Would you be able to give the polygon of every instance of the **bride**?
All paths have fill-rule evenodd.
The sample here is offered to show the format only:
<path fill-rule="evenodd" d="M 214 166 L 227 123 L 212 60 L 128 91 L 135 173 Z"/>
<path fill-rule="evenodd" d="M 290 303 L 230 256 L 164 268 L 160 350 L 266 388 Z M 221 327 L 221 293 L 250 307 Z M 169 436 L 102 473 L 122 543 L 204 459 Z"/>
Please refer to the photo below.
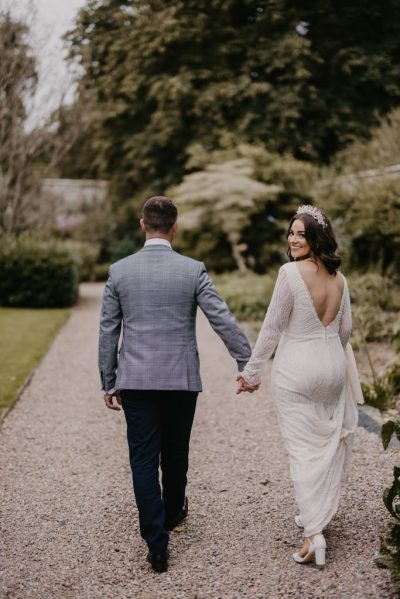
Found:
<path fill-rule="evenodd" d="M 260 372 L 264 363 L 278 346 L 274 360 L 271 379 L 272 393 L 277 409 L 281 433 L 288 453 L 296 500 L 300 513 L 295 518 L 296 525 L 304 529 L 304 542 L 300 551 L 292 555 L 297 563 L 306 563 L 314 559 L 317 565 L 325 565 L 326 542 L 322 533 L 338 509 L 342 481 L 349 472 L 353 439 L 358 420 L 357 402 L 363 402 L 354 356 L 349 341 L 352 326 L 349 293 L 345 277 L 338 271 L 341 261 L 336 253 L 337 245 L 329 220 L 315 207 L 307 205 L 300 207 L 290 223 L 287 234 L 290 262 L 281 267 L 267 313 L 250 360 L 242 373 L 238 377 L 238 392 L 255 390 L 260 383 Z"/>

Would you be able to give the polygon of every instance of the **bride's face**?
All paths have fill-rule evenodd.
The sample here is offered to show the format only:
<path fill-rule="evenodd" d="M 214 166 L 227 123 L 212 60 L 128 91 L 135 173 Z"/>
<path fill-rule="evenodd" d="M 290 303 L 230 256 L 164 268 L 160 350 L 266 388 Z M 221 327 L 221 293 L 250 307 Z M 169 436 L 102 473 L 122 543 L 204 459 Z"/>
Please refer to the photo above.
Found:
<path fill-rule="evenodd" d="M 305 234 L 305 227 L 304 223 L 300 220 L 295 220 L 292 224 L 289 233 L 288 237 L 288 241 L 292 258 L 295 259 L 302 258 L 310 254 L 311 248 L 306 239 Z"/>

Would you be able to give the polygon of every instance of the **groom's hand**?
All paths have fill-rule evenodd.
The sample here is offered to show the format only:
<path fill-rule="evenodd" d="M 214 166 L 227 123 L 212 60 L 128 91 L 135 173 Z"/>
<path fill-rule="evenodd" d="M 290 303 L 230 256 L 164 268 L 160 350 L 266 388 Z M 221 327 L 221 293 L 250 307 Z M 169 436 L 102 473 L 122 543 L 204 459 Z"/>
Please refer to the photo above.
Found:
<path fill-rule="evenodd" d="M 236 379 L 238 383 L 238 387 L 236 393 L 236 394 L 240 394 L 242 392 L 247 392 L 252 393 L 258 389 L 260 385 L 260 383 L 253 385 L 251 385 L 244 380 L 243 376 L 239 373 Z"/>
<path fill-rule="evenodd" d="M 121 410 L 120 406 L 121 404 L 121 400 L 120 393 L 121 392 L 117 391 L 113 394 L 104 393 L 104 400 L 107 408 L 111 409 L 112 410 Z M 116 404 L 114 404 L 113 399 L 115 396 Z"/>

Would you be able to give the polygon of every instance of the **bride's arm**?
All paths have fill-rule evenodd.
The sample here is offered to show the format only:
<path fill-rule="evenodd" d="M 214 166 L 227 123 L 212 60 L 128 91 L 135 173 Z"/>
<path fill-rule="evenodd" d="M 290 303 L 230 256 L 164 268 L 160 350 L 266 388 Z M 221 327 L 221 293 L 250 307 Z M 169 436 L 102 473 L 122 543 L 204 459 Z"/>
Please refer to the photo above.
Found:
<path fill-rule="evenodd" d="M 350 298 L 348 288 L 346 282 L 345 283 L 344 295 L 343 302 L 343 310 L 340 322 L 339 329 L 339 335 L 343 348 L 345 348 L 349 340 L 351 334 L 352 328 L 352 318 L 351 311 Z"/>
<path fill-rule="evenodd" d="M 260 372 L 262 367 L 265 362 L 272 354 L 277 345 L 281 334 L 286 327 L 293 307 L 294 299 L 286 274 L 283 268 L 281 267 L 264 321 L 250 359 L 242 374 L 243 379 L 249 384 L 254 385 L 260 383 Z"/>

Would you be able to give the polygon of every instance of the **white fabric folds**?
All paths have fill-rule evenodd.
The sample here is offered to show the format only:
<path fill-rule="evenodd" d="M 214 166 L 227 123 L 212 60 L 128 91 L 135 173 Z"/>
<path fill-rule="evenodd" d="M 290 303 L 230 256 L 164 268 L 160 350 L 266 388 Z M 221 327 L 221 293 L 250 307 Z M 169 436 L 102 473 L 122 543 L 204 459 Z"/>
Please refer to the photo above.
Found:
<path fill-rule="evenodd" d="M 346 368 L 346 381 L 349 386 L 351 394 L 355 403 L 358 404 L 364 404 L 364 399 L 362 391 L 357 368 L 353 350 L 351 344 L 347 343 L 345 350 Z"/>
<path fill-rule="evenodd" d="M 317 314 L 310 293 L 295 262 L 281 267 L 269 308 L 250 360 L 243 372 L 243 378 L 251 384 L 259 380 L 261 367 L 272 354 L 278 344 L 271 374 L 272 394 L 278 413 L 281 432 L 289 457 L 291 475 L 294 485 L 296 501 L 305 527 L 305 537 L 322 532 L 337 511 L 340 499 L 341 484 L 350 471 L 354 435 L 358 422 L 358 412 L 357 403 L 364 403 L 353 351 L 348 341 L 351 333 L 351 312 L 349 294 L 345 278 L 340 308 L 334 320 L 327 327 L 322 324 Z"/>

